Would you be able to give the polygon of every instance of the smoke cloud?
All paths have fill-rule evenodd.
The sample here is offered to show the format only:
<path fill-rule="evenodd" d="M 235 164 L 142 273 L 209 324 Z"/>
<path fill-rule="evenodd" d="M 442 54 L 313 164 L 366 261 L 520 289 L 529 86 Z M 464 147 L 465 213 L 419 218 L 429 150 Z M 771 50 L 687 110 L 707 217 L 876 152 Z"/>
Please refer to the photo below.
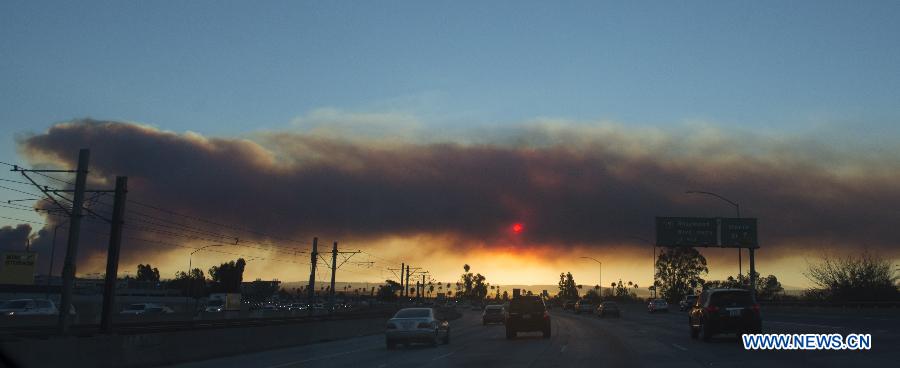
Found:
<path fill-rule="evenodd" d="M 635 244 L 632 236 L 652 237 L 654 216 L 733 216 L 734 209 L 715 198 L 685 194 L 686 190 L 711 190 L 741 203 L 742 216 L 759 218 L 761 245 L 768 254 L 786 254 L 800 249 L 869 247 L 896 254 L 895 226 L 900 220 L 900 167 L 895 157 L 861 152 L 839 152 L 821 143 L 751 136 L 731 136 L 708 126 L 695 126 L 682 135 L 654 129 L 631 129 L 607 123 L 583 124 L 536 121 L 517 128 L 498 129 L 453 139 L 432 141 L 351 139 L 300 132 L 264 132 L 249 139 L 205 137 L 194 133 L 179 134 L 136 124 L 106 121 L 79 120 L 53 126 L 48 131 L 20 139 L 20 150 L 32 163 L 74 168 L 79 148 L 91 148 L 91 185 L 112 186 L 114 175 L 129 176 L 129 198 L 186 214 L 294 239 L 308 239 L 315 235 L 338 238 L 375 239 L 429 234 L 455 240 L 441 246 L 464 250 L 468 247 L 608 247 Z M 105 251 L 105 242 L 99 240 L 87 247 L 86 253 Z M 521 235 L 510 231 L 513 223 L 525 224 Z M 191 225 L 216 228 L 206 222 Z M 160 233 L 146 233 L 148 237 L 159 238 Z"/>

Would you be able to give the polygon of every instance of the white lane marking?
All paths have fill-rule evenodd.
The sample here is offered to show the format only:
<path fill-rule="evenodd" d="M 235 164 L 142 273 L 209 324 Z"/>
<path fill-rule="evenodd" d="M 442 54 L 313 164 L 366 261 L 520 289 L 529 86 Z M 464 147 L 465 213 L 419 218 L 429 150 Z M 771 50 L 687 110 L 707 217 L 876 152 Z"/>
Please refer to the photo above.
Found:
<path fill-rule="evenodd" d="M 327 355 L 319 357 L 313 358 L 297 361 L 284 363 L 267 367 L 268 368 L 280 368 L 319 360 L 332 358 L 335 357 L 350 354 L 368 350 L 373 350 L 373 348 L 366 348 L 362 349 L 359 349 L 341 352 Z"/>
<path fill-rule="evenodd" d="M 564 353 L 567 348 L 568 345 L 563 345 L 560 351 L 560 353 Z"/>
<path fill-rule="evenodd" d="M 450 351 L 452 352 L 435 357 L 432 359 L 430 360 L 434 361 L 445 358 L 455 353 L 455 351 Z"/>
<path fill-rule="evenodd" d="M 674 343 L 670 344 L 674 347 L 679 349 L 683 351 L 687 351 L 688 349 L 680 345 Z"/>
<path fill-rule="evenodd" d="M 766 323 L 784 324 L 793 325 L 804 326 L 822 328 L 843 329 L 846 327 L 836 326 L 824 325 L 812 324 L 800 323 L 792 322 L 770 321 L 766 321 Z"/>

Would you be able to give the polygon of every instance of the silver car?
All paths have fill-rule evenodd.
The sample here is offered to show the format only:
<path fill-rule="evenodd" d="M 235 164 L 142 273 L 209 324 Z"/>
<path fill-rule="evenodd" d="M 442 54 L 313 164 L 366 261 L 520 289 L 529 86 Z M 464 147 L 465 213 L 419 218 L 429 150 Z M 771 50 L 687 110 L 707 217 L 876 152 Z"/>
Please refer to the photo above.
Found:
<path fill-rule="evenodd" d="M 385 334 L 387 349 L 393 349 L 398 344 L 425 343 L 435 346 L 442 342 L 446 344 L 450 344 L 450 332 L 449 323 L 445 320 L 440 320 L 436 317 L 434 309 L 430 308 L 406 308 L 399 311 L 387 322 Z"/>

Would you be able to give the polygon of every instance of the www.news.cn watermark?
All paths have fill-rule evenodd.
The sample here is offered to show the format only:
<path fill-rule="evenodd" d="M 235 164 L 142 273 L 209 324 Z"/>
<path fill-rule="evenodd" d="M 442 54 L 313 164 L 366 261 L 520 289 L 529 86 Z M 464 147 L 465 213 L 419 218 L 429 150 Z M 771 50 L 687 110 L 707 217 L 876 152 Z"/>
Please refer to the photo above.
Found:
<path fill-rule="evenodd" d="M 872 345 L 871 334 L 848 334 L 844 336 L 840 334 L 742 334 L 742 340 L 745 350 L 870 350 Z"/>

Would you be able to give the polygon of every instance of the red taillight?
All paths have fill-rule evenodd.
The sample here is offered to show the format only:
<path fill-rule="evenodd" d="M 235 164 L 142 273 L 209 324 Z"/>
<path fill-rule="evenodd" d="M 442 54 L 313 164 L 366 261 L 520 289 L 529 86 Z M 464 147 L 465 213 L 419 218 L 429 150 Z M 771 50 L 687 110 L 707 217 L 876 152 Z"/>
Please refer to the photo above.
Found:
<path fill-rule="evenodd" d="M 544 319 L 549 319 L 550 317 L 549 313 L 546 311 L 544 311 L 543 316 Z"/>
<path fill-rule="evenodd" d="M 426 322 L 420 322 L 417 327 L 420 328 L 430 328 L 433 326 L 430 323 Z"/>
<path fill-rule="evenodd" d="M 752 307 L 753 311 L 758 314 L 760 311 L 760 305 L 758 304 L 754 304 Z"/>
<path fill-rule="evenodd" d="M 717 306 L 711 305 L 706 308 L 707 312 L 711 313 L 715 313 L 719 311 L 719 309 Z"/>

